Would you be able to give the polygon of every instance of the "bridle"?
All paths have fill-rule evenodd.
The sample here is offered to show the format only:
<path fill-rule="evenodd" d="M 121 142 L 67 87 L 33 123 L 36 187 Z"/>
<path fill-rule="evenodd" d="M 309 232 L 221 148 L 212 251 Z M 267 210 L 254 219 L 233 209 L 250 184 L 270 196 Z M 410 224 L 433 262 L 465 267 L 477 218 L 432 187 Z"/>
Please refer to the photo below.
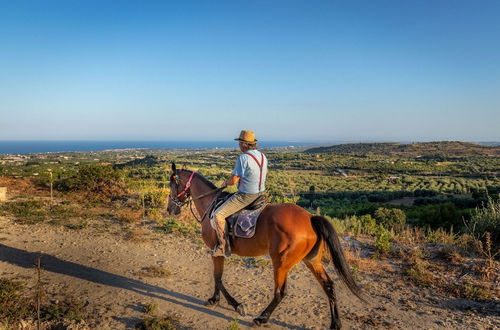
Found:
<path fill-rule="evenodd" d="M 192 199 L 190 199 L 191 195 L 189 189 L 191 185 L 193 179 L 195 175 L 195 172 L 193 171 L 190 176 L 182 191 L 180 192 L 174 197 L 170 194 L 169 195 L 171 201 L 179 208 L 189 203 L 191 203 Z M 182 183 L 178 175 L 174 173 L 173 178 L 173 179 L 177 187 Z M 186 197 L 184 201 L 178 199 L 184 195 L 186 195 Z"/>
<path fill-rule="evenodd" d="M 170 192 L 169 197 L 170 199 L 179 209 L 185 205 L 189 205 L 191 212 L 197 221 L 200 222 L 204 219 L 209 209 L 214 205 L 217 198 L 218 194 L 221 190 L 220 188 L 213 189 L 208 192 L 195 197 L 192 196 L 189 189 L 191 187 L 192 181 L 196 174 L 193 170 L 182 191 L 178 193 L 174 198 Z M 202 219 L 198 219 L 192 207 L 193 200 L 201 199 L 215 192 L 217 193 L 213 200 L 201 218 Z M 178 188 L 182 183 L 177 173 L 174 173 L 172 178 L 175 183 Z M 182 202 L 179 198 L 185 195 L 186 197 Z"/>

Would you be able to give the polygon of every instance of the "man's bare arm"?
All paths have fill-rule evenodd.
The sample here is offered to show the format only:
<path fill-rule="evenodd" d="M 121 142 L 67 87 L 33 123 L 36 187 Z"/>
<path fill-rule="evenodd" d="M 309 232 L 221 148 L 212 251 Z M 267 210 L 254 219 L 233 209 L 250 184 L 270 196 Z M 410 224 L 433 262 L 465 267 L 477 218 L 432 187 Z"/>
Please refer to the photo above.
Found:
<path fill-rule="evenodd" d="M 235 185 L 239 182 L 240 178 L 239 176 L 233 175 L 229 178 L 222 184 L 221 189 L 227 188 L 226 187 L 231 185 Z"/>

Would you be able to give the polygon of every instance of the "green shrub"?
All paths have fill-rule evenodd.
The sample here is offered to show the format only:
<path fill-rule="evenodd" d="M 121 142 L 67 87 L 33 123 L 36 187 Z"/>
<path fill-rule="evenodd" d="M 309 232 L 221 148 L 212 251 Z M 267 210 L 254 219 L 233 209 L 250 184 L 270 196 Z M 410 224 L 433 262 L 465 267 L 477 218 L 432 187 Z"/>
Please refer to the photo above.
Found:
<path fill-rule="evenodd" d="M 228 328 L 228 330 L 238 330 L 239 328 L 239 322 L 237 318 L 233 318 Z"/>
<path fill-rule="evenodd" d="M 330 218 L 329 216 L 325 216 L 325 217 L 333 226 L 339 235 L 340 234 L 344 234 L 346 230 L 346 227 L 345 222 L 337 218 Z"/>
<path fill-rule="evenodd" d="M 141 321 L 135 325 L 135 329 L 142 330 L 173 330 L 179 328 L 178 320 L 176 318 L 169 316 L 164 317 L 149 317 Z"/>
<path fill-rule="evenodd" d="M 377 222 L 379 224 L 386 228 L 391 229 L 398 232 L 402 230 L 406 223 L 406 217 L 405 213 L 401 210 L 396 208 L 392 208 L 390 209 L 381 207 L 376 210 L 374 215 Z"/>
<path fill-rule="evenodd" d="M 158 190 L 149 191 L 144 194 L 144 204 L 145 208 L 150 209 L 164 209 L 166 206 L 168 200 L 169 192 L 165 189 L 156 189 Z"/>
<path fill-rule="evenodd" d="M 375 245 L 377 253 L 384 255 L 388 253 L 390 250 L 392 246 L 391 240 L 391 236 L 388 230 L 387 230 L 381 225 L 379 225 L 377 236 L 375 241 Z"/>
<path fill-rule="evenodd" d="M 425 239 L 427 242 L 436 243 L 450 244 L 451 245 L 456 243 L 457 237 L 453 232 L 451 229 L 449 232 L 444 229 L 440 228 L 436 229 L 437 230 L 428 229 L 425 236 Z"/>
<path fill-rule="evenodd" d="M 21 320 L 32 319 L 36 317 L 36 309 L 33 301 L 27 297 L 24 286 L 18 282 L 0 278 L 0 320 L 4 324 L 0 323 L 0 329 L 1 325 L 5 325 L 7 329 L 14 328 L 14 325 Z M 64 300 L 42 305 L 40 311 L 40 320 L 47 321 L 80 320 L 84 319 L 85 315 L 83 302 L 78 302 L 71 299 Z"/>
<path fill-rule="evenodd" d="M 476 285 L 471 283 L 466 283 L 458 290 L 459 294 L 464 298 L 476 301 L 483 301 L 489 299 L 491 299 L 493 295 L 491 291 L 487 288 L 483 286 Z"/>
<path fill-rule="evenodd" d="M 378 228 L 375 219 L 372 218 L 371 215 L 367 214 L 359 217 L 359 220 L 361 224 L 362 232 L 362 233 L 370 235 L 372 235 L 376 234 Z"/>
<path fill-rule="evenodd" d="M 415 260 L 417 261 L 410 265 L 405 269 L 405 274 L 413 281 L 417 284 L 424 286 L 430 285 L 434 282 L 435 278 L 433 274 L 428 270 L 429 264 L 422 260 Z"/>
<path fill-rule="evenodd" d="M 481 208 L 477 208 L 472 212 L 470 221 L 466 225 L 471 233 L 478 239 L 484 239 L 485 233 L 488 232 L 491 234 L 491 240 L 494 246 L 500 246 L 500 199 L 494 200 L 490 197 L 488 197 L 487 204 Z"/>
<path fill-rule="evenodd" d="M 158 305 L 155 303 L 148 303 L 143 306 L 143 312 L 146 314 L 151 315 L 155 314 L 158 310 Z"/>
<path fill-rule="evenodd" d="M 192 237 L 196 237 L 196 226 L 192 224 L 180 221 L 175 218 L 165 218 L 167 219 L 162 219 L 158 222 L 159 224 L 159 228 L 167 233 L 179 233 L 185 236 Z"/>
<path fill-rule="evenodd" d="M 42 222 L 46 220 L 48 216 L 47 206 L 45 202 L 41 201 L 29 200 L 24 201 L 16 201 L 0 204 L 0 213 L 5 215 L 10 214 L 15 218 L 15 222 L 23 224 L 34 224 Z"/>
<path fill-rule="evenodd" d="M 111 166 L 105 165 L 87 165 L 79 168 L 77 172 L 71 177 L 56 181 L 54 186 L 57 190 L 64 191 L 77 191 L 86 192 L 88 196 L 93 200 L 104 200 L 106 201 L 125 196 L 128 192 L 128 190 L 121 171 L 115 169 Z"/>
<path fill-rule="evenodd" d="M 358 218 L 354 215 L 355 216 L 346 217 L 343 222 L 344 222 L 346 230 L 350 233 L 355 236 L 360 234 L 362 232 L 362 228 L 361 223 Z"/>
<path fill-rule="evenodd" d="M 0 322 L 2 320 L 7 329 L 11 326 L 23 319 L 33 316 L 33 309 L 28 299 L 23 297 L 21 293 L 24 287 L 21 283 L 6 279 L 0 278 Z M 0 329 L 2 324 L 0 323 Z"/>
<path fill-rule="evenodd" d="M 41 313 L 41 321 L 62 320 L 72 320 L 79 321 L 84 319 L 86 315 L 84 309 L 85 303 L 83 302 L 71 300 L 67 300 L 63 301 L 58 301 L 54 303 L 42 306 Z"/>

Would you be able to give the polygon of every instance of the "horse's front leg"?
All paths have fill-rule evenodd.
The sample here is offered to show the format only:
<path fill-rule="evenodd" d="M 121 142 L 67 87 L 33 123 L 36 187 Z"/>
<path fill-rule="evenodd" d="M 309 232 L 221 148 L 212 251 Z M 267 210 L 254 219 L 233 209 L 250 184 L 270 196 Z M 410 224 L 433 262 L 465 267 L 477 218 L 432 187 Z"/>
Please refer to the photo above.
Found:
<path fill-rule="evenodd" d="M 215 288 L 213 296 L 208 300 L 207 305 L 211 306 L 219 304 L 220 298 L 220 292 L 222 292 L 227 301 L 240 315 L 244 316 L 246 315 L 245 308 L 243 304 L 236 301 L 228 292 L 224 286 L 222 281 L 222 277 L 224 266 L 224 257 L 213 257 L 214 272 L 214 276 Z"/>
<path fill-rule="evenodd" d="M 209 306 L 213 306 L 218 304 L 220 300 L 220 294 L 222 283 L 222 278 L 224 263 L 224 258 L 222 257 L 214 257 L 212 258 L 213 262 L 213 271 L 214 281 L 215 287 L 214 292 L 212 297 L 208 299 L 207 304 Z"/>

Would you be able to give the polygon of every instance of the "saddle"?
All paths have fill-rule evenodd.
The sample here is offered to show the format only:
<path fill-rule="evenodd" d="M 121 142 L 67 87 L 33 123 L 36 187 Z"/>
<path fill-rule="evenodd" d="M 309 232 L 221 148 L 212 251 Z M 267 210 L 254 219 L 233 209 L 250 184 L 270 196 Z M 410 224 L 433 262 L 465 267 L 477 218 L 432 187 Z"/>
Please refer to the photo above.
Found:
<path fill-rule="evenodd" d="M 251 238 L 255 233 L 257 220 L 260 214 L 267 204 L 267 195 L 260 195 L 257 199 L 243 209 L 226 218 L 228 229 L 225 234 L 230 236 L 230 238 Z M 225 192 L 220 195 L 211 213 L 211 217 L 213 216 L 213 212 L 224 202 L 233 195 Z"/>

